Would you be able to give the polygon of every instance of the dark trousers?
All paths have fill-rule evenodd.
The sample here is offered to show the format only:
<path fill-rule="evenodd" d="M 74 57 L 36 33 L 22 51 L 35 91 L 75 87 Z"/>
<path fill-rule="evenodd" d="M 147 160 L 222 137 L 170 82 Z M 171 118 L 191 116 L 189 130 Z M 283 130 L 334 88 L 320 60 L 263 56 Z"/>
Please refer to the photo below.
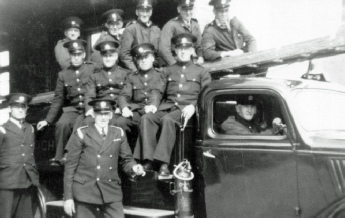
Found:
<path fill-rule="evenodd" d="M 33 186 L 30 187 L 25 189 L 0 189 L 0 218 L 28 218 L 33 217 L 33 196 L 35 193 L 36 188 Z"/>
<path fill-rule="evenodd" d="M 64 149 L 71 135 L 72 131 L 76 129 L 77 127 L 81 126 L 79 118 L 77 121 L 77 117 L 81 114 L 79 112 L 75 111 L 70 111 L 68 112 L 64 112 L 58 121 L 55 126 L 55 139 L 56 147 L 55 160 L 59 160 L 63 157 L 64 153 Z"/>
<path fill-rule="evenodd" d="M 100 205 L 94 204 L 84 203 L 86 202 L 75 201 L 76 211 L 75 218 L 94 218 L 92 217 L 99 218 L 124 218 L 124 215 L 122 202 L 115 202 L 107 204 Z"/>
<path fill-rule="evenodd" d="M 133 117 L 128 117 L 128 118 L 121 116 L 117 119 L 115 120 L 114 125 L 119 127 L 123 129 L 127 133 L 131 133 L 132 129 L 137 127 L 139 123 L 140 119 L 143 114 L 143 111 L 133 111 Z"/>
<path fill-rule="evenodd" d="M 180 123 L 182 111 L 176 108 L 169 112 L 167 111 L 158 111 L 154 114 L 151 113 L 143 115 L 140 120 L 140 131 L 141 147 L 138 143 L 134 151 L 134 157 L 138 159 L 144 160 L 146 159 L 151 160 L 155 159 L 169 164 L 172 151 L 174 147 L 176 139 L 176 123 Z M 157 142 L 157 134 L 160 127 L 161 131 L 160 135 Z"/>

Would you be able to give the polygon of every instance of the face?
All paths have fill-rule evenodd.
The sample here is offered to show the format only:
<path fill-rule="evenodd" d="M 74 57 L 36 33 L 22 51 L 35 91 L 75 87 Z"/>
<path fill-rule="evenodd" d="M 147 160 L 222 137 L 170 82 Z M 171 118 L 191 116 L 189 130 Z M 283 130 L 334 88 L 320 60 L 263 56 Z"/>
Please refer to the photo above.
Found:
<path fill-rule="evenodd" d="M 25 105 L 11 105 L 10 108 L 10 112 L 12 117 L 18 120 L 21 120 L 25 118 L 28 107 Z"/>
<path fill-rule="evenodd" d="M 112 112 L 98 111 L 100 112 L 95 112 L 95 122 L 99 127 L 104 128 L 104 127 L 108 126 L 109 122 L 109 121 L 112 117 Z"/>
<path fill-rule="evenodd" d="M 82 65 L 83 62 L 86 54 L 84 53 L 86 52 L 81 52 L 79 53 L 75 53 L 71 54 L 70 52 L 70 58 L 72 66 L 77 67 L 81 65 Z"/>
<path fill-rule="evenodd" d="M 183 19 L 186 20 L 190 20 L 192 18 L 193 14 L 193 7 L 180 7 L 179 5 L 178 10 L 178 12 Z"/>
<path fill-rule="evenodd" d="M 137 15 L 139 20 L 143 23 L 146 23 L 150 21 L 150 17 L 152 16 L 152 8 L 138 8 L 136 11 L 136 15 Z"/>
<path fill-rule="evenodd" d="M 179 46 L 177 47 L 176 47 L 175 51 L 179 60 L 182 62 L 187 62 L 191 60 L 191 57 L 194 52 L 194 48 L 190 46 L 187 47 L 183 46 Z"/>
<path fill-rule="evenodd" d="M 102 61 L 104 66 L 108 68 L 110 68 L 114 66 L 115 65 L 118 58 L 118 54 L 115 52 L 111 53 L 106 53 L 102 54 Z"/>
<path fill-rule="evenodd" d="M 80 35 L 80 30 L 77 28 L 70 28 L 66 30 L 65 31 L 65 36 L 71 40 L 76 40 Z"/>
<path fill-rule="evenodd" d="M 150 53 L 146 55 L 143 55 L 137 59 L 137 61 L 139 69 L 143 70 L 144 71 L 150 70 L 153 67 L 153 63 L 155 59 L 153 55 L 153 54 Z"/>
<path fill-rule="evenodd" d="M 123 27 L 123 23 L 120 19 L 119 21 L 108 23 L 105 24 L 106 28 L 107 26 L 108 31 L 111 35 L 116 36 L 119 34 L 119 30 Z"/>
<path fill-rule="evenodd" d="M 243 118 L 248 121 L 251 121 L 256 113 L 257 111 L 257 107 L 254 105 L 237 105 L 236 109 L 239 115 Z"/>
<path fill-rule="evenodd" d="M 229 20 L 229 7 L 226 8 L 214 9 L 215 18 L 220 21 L 223 22 L 225 22 Z"/>

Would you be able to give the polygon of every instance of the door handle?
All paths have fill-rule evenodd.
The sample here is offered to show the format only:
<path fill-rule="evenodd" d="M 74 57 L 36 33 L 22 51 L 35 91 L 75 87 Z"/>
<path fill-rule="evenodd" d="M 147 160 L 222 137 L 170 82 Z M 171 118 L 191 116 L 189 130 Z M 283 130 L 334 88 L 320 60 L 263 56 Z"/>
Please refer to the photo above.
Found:
<path fill-rule="evenodd" d="M 203 155 L 206 157 L 213 158 L 217 157 L 211 153 L 211 150 L 209 150 L 204 152 L 203 151 Z"/>

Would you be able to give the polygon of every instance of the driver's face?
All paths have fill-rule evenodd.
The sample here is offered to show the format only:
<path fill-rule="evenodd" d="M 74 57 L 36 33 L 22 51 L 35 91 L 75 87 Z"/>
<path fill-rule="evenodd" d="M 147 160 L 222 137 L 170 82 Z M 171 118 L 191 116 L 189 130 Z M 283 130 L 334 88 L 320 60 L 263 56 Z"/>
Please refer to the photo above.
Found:
<path fill-rule="evenodd" d="M 238 114 L 243 118 L 248 121 L 251 121 L 256 113 L 257 111 L 257 107 L 254 105 L 238 105 L 237 110 Z"/>

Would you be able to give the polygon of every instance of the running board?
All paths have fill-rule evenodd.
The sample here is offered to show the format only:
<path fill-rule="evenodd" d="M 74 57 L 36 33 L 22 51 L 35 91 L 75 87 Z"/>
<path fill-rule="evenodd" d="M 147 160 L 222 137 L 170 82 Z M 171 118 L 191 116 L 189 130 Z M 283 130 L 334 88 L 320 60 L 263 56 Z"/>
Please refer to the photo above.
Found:
<path fill-rule="evenodd" d="M 124 213 L 126 218 L 171 218 L 175 217 L 175 215 L 174 211 L 168 210 L 156 209 L 148 208 L 144 208 L 128 206 L 124 206 Z"/>

